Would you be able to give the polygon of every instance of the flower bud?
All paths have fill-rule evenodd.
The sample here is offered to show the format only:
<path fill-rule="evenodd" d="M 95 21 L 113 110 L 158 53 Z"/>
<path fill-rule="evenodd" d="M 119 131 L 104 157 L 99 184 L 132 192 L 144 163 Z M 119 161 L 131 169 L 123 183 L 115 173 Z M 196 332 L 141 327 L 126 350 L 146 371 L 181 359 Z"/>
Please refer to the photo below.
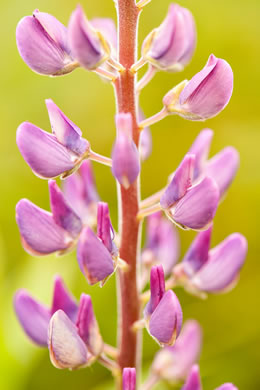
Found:
<path fill-rule="evenodd" d="M 118 251 L 113 241 L 114 236 L 114 232 L 110 218 L 108 204 L 103 202 L 99 202 L 98 204 L 97 219 L 97 235 L 111 254 L 111 255 L 116 257 L 118 255 Z"/>
<path fill-rule="evenodd" d="M 80 300 L 79 308 L 76 323 L 78 329 L 78 333 L 85 343 L 88 349 L 92 355 L 97 356 L 102 352 L 103 348 L 103 341 L 101 336 L 94 312 L 92 303 L 90 295 L 82 294 Z"/>
<path fill-rule="evenodd" d="M 150 283 L 151 293 L 151 297 L 144 311 L 144 317 L 146 321 L 147 329 L 151 336 L 162 346 L 169 345 L 173 345 L 180 333 L 182 322 L 182 310 L 177 297 L 172 290 L 165 292 L 164 272 L 162 266 L 154 266 L 151 270 L 151 279 Z"/>
<path fill-rule="evenodd" d="M 71 16 L 68 29 L 68 36 L 69 44 L 71 48 L 73 55 L 78 61 L 84 67 L 89 70 L 94 70 L 107 60 L 110 56 L 110 47 L 109 45 L 101 33 L 95 29 L 91 23 L 89 22 L 84 14 L 83 10 L 79 5 Z"/>
<path fill-rule="evenodd" d="M 161 349 L 156 355 L 152 367 L 152 372 L 159 378 L 167 381 L 171 383 L 176 383 L 185 380 L 190 371 L 192 365 L 196 363 L 199 357 L 201 348 L 202 338 L 202 334 L 200 326 L 198 322 L 194 320 L 188 320 L 185 324 L 176 342 L 173 347 L 168 347 Z"/>
<path fill-rule="evenodd" d="M 123 371 L 123 390 L 136 390 L 136 372 L 135 368 L 124 368 Z"/>
<path fill-rule="evenodd" d="M 29 67 L 36 72 L 41 74 L 54 76 L 68 73 L 75 69 L 78 65 L 71 56 L 71 52 L 67 42 L 67 30 L 63 24 L 61 23 L 52 15 L 35 10 L 32 16 L 27 16 L 22 19 L 17 26 L 16 35 L 17 44 L 19 52 L 22 58 Z"/>
<path fill-rule="evenodd" d="M 161 70 L 172 71 L 178 71 L 183 70 L 184 66 L 189 62 L 194 52 L 196 44 L 196 31 L 194 19 L 190 11 L 176 4 L 171 4 L 166 17 L 161 26 L 155 29 L 148 35 L 143 44 L 142 51 L 143 57 L 153 65 Z"/>
<path fill-rule="evenodd" d="M 110 253 L 106 247 L 98 237 L 94 233 L 89 227 L 85 227 L 82 232 L 78 243 L 77 252 L 77 257 L 80 268 L 82 272 L 85 276 L 89 284 L 92 285 L 98 282 L 102 282 L 109 276 L 113 273 L 114 269 L 114 265 L 112 257 Z"/>
<path fill-rule="evenodd" d="M 165 95 L 163 102 L 169 113 L 177 114 L 189 120 L 202 121 L 213 117 L 223 110 L 228 103 L 231 97 L 233 89 L 233 73 L 231 67 L 225 60 L 216 58 L 212 53 L 205 67 L 188 82 L 184 81 Z"/>
<path fill-rule="evenodd" d="M 177 261 L 179 256 L 179 238 L 178 233 L 173 224 L 168 220 L 162 217 L 161 211 L 150 215 L 147 219 L 147 235 L 146 244 L 144 249 L 142 253 L 142 260 L 144 267 L 150 268 L 152 265 L 161 264 L 163 267 L 165 275 L 168 275 Z"/>
<path fill-rule="evenodd" d="M 76 326 L 73 323 L 68 317 L 62 310 L 58 310 L 52 317 L 49 324 L 48 335 L 48 345 L 50 354 L 50 358 L 52 363 L 56 368 L 63 369 L 69 368 L 70 369 L 75 369 L 86 365 L 89 357 L 88 352 L 86 346 L 81 338 L 78 334 Z"/>
<path fill-rule="evenodd" d="M 82 138 L 80 129 L 69 120 L 51 100 L 47 100 L 46 103 L 50 118 L 53 134 L 48 133 L 28 122 L 24 122 L 18 127 L 17 134 L 17 144 L 20 151 L 25 160 L 36 175 L 42 178 L 53 178 L 65 173 L 69 173 L 78 167 L 84 157 L 87 153 L 90 147 L 88 141 Z"/>
<path fill-rule="evenodd" d="M 84 160 L 78 170 L 72 175 L 63 181 L 63 191 L 66 199 L 76 213 L 81 216 L 83 223 L 90 226 L 96 225 L 97 215 L 97 203 L 99 200 L 99 195 L 98 195 L 94 176 L 92 166 L 91 160 Z"/>
<path fill-rule="evenodd" d="M 80 219 L 73 211 L 66 202 L 62 193 L 54 181 L 50 181 L 49 184 L 50 198 L 52 214 L 38 207 L 28 200 L 26 198 L 19 201 L 16 207 L 16 218 L 24 248 L 30 254 L 38 256 L 45 255 L 59 251 L 62 252 L 69 250 L 74 244 L 82 228 L 82 224 Z"/>
<path fill-rule="evenodd" d="M 131 184 L 136 180 L 138 176 L 140 171 L 140 167 L 139 154 L 136 146 L 132 138 L 132 117 L 130 113 L 125 114 L 121 113 L 116 116 L 117 138 L 114 145 L 112 155 L 112 172 L 114 176 L 124 188 L 128 189 Z"/>

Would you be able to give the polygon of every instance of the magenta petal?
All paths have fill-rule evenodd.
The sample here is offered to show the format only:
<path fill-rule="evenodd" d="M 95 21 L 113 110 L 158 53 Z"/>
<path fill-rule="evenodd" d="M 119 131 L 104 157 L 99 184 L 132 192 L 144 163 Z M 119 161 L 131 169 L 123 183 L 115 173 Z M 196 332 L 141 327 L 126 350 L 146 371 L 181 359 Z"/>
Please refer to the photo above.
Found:
<path fill-rule="evenodd" d="M 181 390 L 202 390 L 202 387 L 200 378 L 199 367 L 196 365 L 195 364 L 192 368 L 190 373 L 185 384 L 182 388 Z"/>
<path fill-rule="evenodd" d="M 214 390 L 238 390 L 238 388 L 232 384 L 230 383 L 226 383 L 217 388 Z"/>
<path fill-rule="evenodd" d="M 165 294 L 165 284 L 164 273 L 162 265 L 158 265 L 160 266 L 154 266 L 151 268 L 150 277 L 150 283 L 151 297 L 144 311 L 144 315 L 147 319 L 152 314 Z"/>
<path fill-rule="evenodd" d="M 97 235 L 111 254 L 112 255 L 117 255 L 117 249 L 114 244 L 113 241 L 114 236 L 114 232 L 110 218 L 108 204 L 104 202 L 99 202 L 98 204 L 97 215 Z"/>
<path fill-rule="evenodd" d="M 60 143 L 76 154 L 80 156 L 84 154 L 89 148 L 89 143 L 85 139 L 81 138 L 82 133 L 80 129 L 67 117 L 65 115 L 51 99 L 47 99 L 46 104 L 50 120 L 52 131 L 55 136 Z"/>
<path fill-rule="evenodd" d="M 77 238 L 81 231 L 83 226 L 81 220 L 77 214 L 72 210 L 66 201 L 64 195 L 54 180 L 50 180 L 49 185 L 50 201 L 53 218 L 56 224 L 58 225 L 68 232 L 73 238 Z"/>
<path fill-rule="evenodd" d="M 56 311 L 61 310 L 63 310 L 70 319 L 71 321 L 75 322 L 78 310 L 78 306 L 74 298 L 66 288 L 62 279 L 60 276 L 56 276 L 54 282 L 54 288 L 52 305 L 51 310 L 51 314 L 53 315 Z"/>
<path fill-rule="evenodd" d="M 123 390 L 136 390 L 136 372 L 135 368 L 124 368 L 123 371 Z"/>
<path fill-rule="evenodd" d="M 183 116 L 193 120 L 204 120 L 213 117 L 223 110 L 228 103 L 231 97 L 233 89 L 233 73 L 231 67 L 225 60 L 216 58 L 214 55 L 211 55 L 205 67 L 189 81 L 181 93 L 179 100 L 180 108 L 183 112 Z"/>
<path fill-rule="evenodd" d="M 112 172 L 114 176 L 119 182 L 123 186 L 127 189 L 137 178 L 139 174 L 140 170 L 140 166 L 139 155 L 137 148 L 134 142 L 131 137 L 132 131 L 132 118 L 130 113 L 124 114 L 121 113 L 116 116 L 117 132 L 117 138 L 114 145 L 112 155 Z"/>
<path fill-rule="evenodd" d="M 194 176 L 193 177 L 194 180 L 198 178 L 204 171 L 210 148 L 213 135 L 213 131 L 209 129 L 203 129 L 196 138 L 191 147 L 189 151 L 190 154 L 194 154 L 195 156 Z"/>
<path fill-rule="evenodd" d="M 206 167 L 206 174 L 210 177 L 215 180 L 219 188 L 221 198 L 224 195 L 231 184 L 235 176 L 239 166 L 239 155 L 236 149 L 232 147 L 226 147 L 207 162 Z"/>
<path fill-rule="evenodd" d="M 53 364 L 57 368 L 64 369 L 66 368 L 75 369 L 80 367 L 86 365 L 88 360 L 87 349 L 83 341 L 77 332 L 77 328 L 64 312 L 62 310 L 58 310 L 52 317 L 49 324 L 48 337 L 48 345 L 50 354 L 50 358 Z"/>
<path fill-rule="evenodd" d="M 99 356 L 103 349 L 103 343 L 102 338 L 100 334 L 98 325 L 95 316 L 91 299 L 90 295 L 82 294 L 81 296 L 76 324 L 78 329 L 78 333 L 83 340 L 87 346 L 89 350 L 94 356 Z"/>
<path fill-rule="evenodd" d="M 149 333 L 162 345 L 173 345 L 177 337 L 179 336 L 182 324 L 182 310 L 180 304 L 176 295 L 172 290 L 168 290 L 163 296 L 158 305 L 152 314 L 149 323 Z"/>
<path fill-rule="evenodd" d="M 177 169 L 171 182 L 166 189 L 160 200 L 160 205 L 161 203 L 162 208 L 167 209 L 172 206 L 186 194 L 188 189 L 190 188 L 192 184 L 195 156 L 193 155 L 187 154 L 184 158 L 181 163 Z"/>
<path fill-rule="evenodd" d="M 190 277 L 194 275 L 194 273 L 201 269 L 208 260 L 209 256 L 210 244 L 211 241 L 212 227 L 211 227 L 205 231 L 200 232 L 198 234 L 188 250 L 182 262 L 182 265 L 186 274 Z"/>
<path fill-rule="evenodd" d="M 179 224 L 185 228 L 196 230 L 203 230 L 207 229 L 210 223 L 211 223 L 216 211 L 219 199 L 219 192 L 216 183 L 210 178 L 206 177 L 205 179 L 198 184 L 190 188 L 184 197 L 178 202 L 174 208 L 170 210 L 170 217 L 178 224 Z"/>
<path fill-rule="evenodd" d="M 68 32 L 68 36 L 69 42 L 73 55 L 79 62 L 83 66 L 88 70 L 92 70 L 96 68 L 104 62 L 108 57 L 109 47 L 105 41 L 91 25 L 91 24 L 87 19 L 81 7 L 78 6 L 71 16 L 69 24 Z"/>
<path fill-rule="evenodd" d="M 192 365 L 198 361 L 200 353 L 202 340 L 202 332 L 199 323 L 194 320 L 188 320 L 184 325 L 182 330 L 174 346 L 161 349 L 157 354 L 153 363 L 152 370 L 158 377 L 171 382 L 177 382 L 185 379 L 191 369 Z"/>
<path fill-rule="evenodd" d="M 113 261 L 111 255 L 103 244 L 89 227 L 85 227 L 82 232 L 78 243 L 77 256 L 79 265 L 82 272 L 85 276 L 88 281 L 91 285 L 103 280 L 113 273 L 114 269 Z"/>
<path fill-rule="evenodd" d="M 31 340 L 40 346 L 47 346 L 47 338 L 48 326 L 51 316 L 50 312 L 44 305 L 40 303 L 30 296 L 26 290 L 19 290 L 16 294 L 14 298 L 14 306 L 17 317 L 19 321 L 25 332 Z"/>
<path fill-rule="evenodd" d="M 24 248 L 29 253 L 35 255 L 46 255 L 58 251 L 66 250 L 72 243 L 71 237 L 66 233 L 67 232 L 55 223 L 51 214 L 38 207 L 28 200 L 23 199 L 18 202 L 16 209 L 16 218 Z"/>
<path fill-rule="evenodd" d="M 23 157 L 35 174 L 43 178 L 51 178 L 56 177 L 65 172 L 74 168 L 75 157 L 69 153 L 68 149 L 59 143 L 55 137 L 32 124 L 28 122 L 24 122 L 18 127 L 17 134 L 17 145 Z"/>
<path fill-rule="evenodd" d="M 66 73 L 64 68 L 73 62 L 67 44 L 67 30 L 56 18 L 51 15 L 37 11 L 35 11 L 33 16 L 27 16 L 22 19 L 17 26 L 16 35 L 17 44 L 20 55 L 28 66 L 37 73 L 48 75 L 55 75 L 63 72 Z"/>
<path fill-rule="evenodd" d="M 203 291 L 216 292 L 229 288 L 236 279 L 242 266 L 243 266 L 247 252 L 247 242 L 244 236 L 238 233 L 234 233 L 226 238 L 223 242 L 209 252 L 209 259 L 205 265 L 197 272 L 191 281 L 194 286 Z"/>

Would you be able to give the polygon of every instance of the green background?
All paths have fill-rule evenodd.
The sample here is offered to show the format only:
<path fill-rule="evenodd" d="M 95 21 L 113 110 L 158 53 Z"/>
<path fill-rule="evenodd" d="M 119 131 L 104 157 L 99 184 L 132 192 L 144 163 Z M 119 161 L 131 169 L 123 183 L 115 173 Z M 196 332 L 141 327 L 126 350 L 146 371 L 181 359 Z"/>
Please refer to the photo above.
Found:
<path fill-rule="evenodd" d="M 230 233 L 238 231 L 246 235 L 249 242 L 249 253 L 238 286 L 228 295 L 211 296 L 204 302 L 177 291 L 183 307 L 185 318 L 196 318 L 203 326 L 204 340 L 201 362 L 201 369 L 205 390 L 211 390 L 226 381 L 232 381 L 242 390 L 260 390 L 259 366 L 260 350 L 260 313 L 259 308 L 260 286 L 259 238 L 258 227 L 260 177 L 259 128 L 260 97 L 259 90 L 260 74 L 259 70 L 260 0 L 243 0 L 196 1 L 186 0 L 179 3 L 191 9 L 196 19 L 198 32 L 198 45 L 193 61 L 182 74 L 158 74 L 141 95 L 141 104 L 147 117 L 161 109 L 161 99 L 167 91 L 184 78 L 189 78 L 204 66 L 210 53 L 226 59 L 232 66 L 235 77 L 234 94 L 228 107 L 217 117 L 204 123 L 192 123 L 176 117 L 170 117 L 153 126 L 153 156 L 143 165 L 142 182 L 142 196 L 146 197 L 163 186 L 169 173 L 173 171 L 202 127 L 211 127 L 215 132 L 211 154 L 228 145 L 233 145 L 239 150 L 241 157 L 241 167 L 224 203 L 220 206 L 215 219 L 213 244 L 217 243 Z M 113 388 L 109 373 L 98 365 L 74 372 L 56 370 L 50 363 L 47 350 L 38 349 L 29 342 L 18 325 L 12 307 L 13 294 L 17 288 L 25 287 L 46 303 L 50 302 L 52 289 L 52 278 L 55 273 L 60 273 L 78 299 L 82 290 L 92 295 L 96 313 L 104 339 L 111 344 L 116 342 L 116 300 L 114 286 L 115 278 L 111 278 L 103 289 L 88 286 L 79 270 L 74 253 L 61 258 L 50 256 L 43 258 L 34 258 L 23 252 L 15 220 L 15 205 L 22 196 L 28 198 L 43 208 L 49 209 L 47 183 L 35 177 L 21 157 L 15 142 L 16 127 L 23 121 L 28 120 L 47 130 L 50 129 L 44 99 L 52 98 L 73 121 L 79 125 L 95 150 L 106 155 L 110 155 L 115 132 L 114 121 L 115 108 L 112 87 L 93 74 L 78 70 L 66 77 L 53 79 L 35 74 L 23 62 L 16 51 L 15 30 L 17 22 L 25 15 L 29 15 L 36 8 L 54 15 L 65 24 L 78 1 L 28 0 L 24 1 L 4 0 L 0 3 L 1 74 L 0 92 L 1 122 L 0 164 L 1 168 L 0 271 L 0 387 L 7 390 L 76 389 L 108 389 Z M 153 0 L 140 17 L 140 43 L 151 29 L 159 25 L 165 15 L 170 2 L 166 0 Z M 94 164 L 99 193 L 103 199 L 109 203 L 113 220 L 116 226 L 116 193 L 115 184 L 108 168 Z M 113 0 L 82 1 L 82 3 L 90 19 L 95 16 L 116 18 Z M 144 333 L 144 359 L 147 367 L 158 346 Z M 194 236 L 192 232 L 181 233 L 183 254 Z M 164 389 L 168 387 L 162 384 L 157 388 Z"/>

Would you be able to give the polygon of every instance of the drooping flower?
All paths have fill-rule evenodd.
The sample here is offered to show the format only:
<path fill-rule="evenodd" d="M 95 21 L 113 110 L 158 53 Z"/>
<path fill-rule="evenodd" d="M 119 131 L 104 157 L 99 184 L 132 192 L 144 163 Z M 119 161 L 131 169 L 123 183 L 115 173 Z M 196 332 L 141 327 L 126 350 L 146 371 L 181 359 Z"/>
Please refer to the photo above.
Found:
<path fill-rule="evenodd" d="M 35 10 L 32 16 L 27 16 L 22 19 L 17 26 L 16 35 L 17 44 L 19 52 L 22 58 L 29 67 L 36 72 L 42 74 L 56 76 L 68 73 L 75 69 L 78 65 L 76 61 L 72 57 L 70 48 L 67 42 L 67 28 L 53 16 L 49 14 Z"/>
<path fill-rule="evenodd" d="M 165 106 L 169 113 L 177 114 L 189 120 L 202 121 L 211 118 L 215 116 L 226 107 L 231 97 L 233 89 L 233 73 L 231 67 L 225 60 L 216 58 L 213 54 L 209 57 L 206 66 L 189 81 L 183 82 L 166 94 L 163 100 Z"/>
<path fill-rule="evenodd" d="M 174 344 L 181 331 L 182 321 L 182 310 L 177 297 L 172 290 L 165 291 L 165 284 L 163 267 L 161 266 L 153 266 L 151 270 L 150 281 L 151 298 L 150 299 L 144 310 L 144 317 L 149 334 L 162 346 L 168 345 L 170 346 Z"/>
<path fill-rule="evenodd" d="M 110 56 L 110 46 L 100 31 L 99 31 L 94 28 L 94 24 L 88 21 L 85 15 L 81 6 L 78 6 L 71 16 L 68 29 L 68 39 L 73 55 L 82 66 L 89 70 L 94 70 L 106 61 Z"/>
<path fill-rule="evenodd" d="M 30 254 L 38 256 L 45 255 L 56 252 L 64 253 L 72 248 L 76 243 L 83 226 L 81 220 L 75 212 L 71 208 L 64 197 L 62 192 L 57 185 L 56 182 L 51 180 L 49 184 L 50 202 L 52 214 L 38 207 L 28 200 L 26 198 L 19 201 L 16 207 L 16 218 L 24 248 Z"/>
<path fill-rule="evenodd" d="M 159 378 L 167 381 L 171 383 L 176 383 L 180 381 L 185 380 L 192 367 L 198 360 L 200 354 L 202 338 L 202 332 L 200 326 L 196 320 L 190 320 L 185 323 L 181 332 L 174 346 L 161 349 L 156 355 L 152 367 L 152 372 Z"/>
<path fill-rule="evenodd" d="M 162 70 L 171 71 L 178 71 L 183 70 L 184 66 L 189 62 L 194 52 L 196 44 L 196 31 L 194 19 L 190 11 L 176 4 L 172 3 L 169 8 L 168 13 L 162 24 L 148 35 L 143 44 L 142 51 L 143 58 L 150 62 L 154 66 Z"/>
<path fill-rule="evenodd" d="M 219 191 L 215 182 L 210 177 L 206 177 L 197 184 L 192 185 L 195 160 L 195 155 L 187 154 L 176 171 L 170 183 L 161 197 L 160 202 L 161 207 L 165 212 L 169 219 L 179 226 L 184 229 L 205 230 L 211 223 L 216 211 L 219 199 Z"/>
<path fill-rule="evenodd" d="M 136 390 L 136 372 L 135 368 L 124 368 L 123 371 L 123 390 Z"/>
<path fill-rule="evenodd" d="M 161 264 L 163 267 L 165 275 L 167 275 L 171 272 L 173 267 L 176 263 L 178 259 L 179 255 L 179 238 L 178 233 L 173 224 L 168 220 L 162 216 L 161 212 L 158 212 L 151 215 L 147 218 L 147 233 L 146 244 L 144 249 L 142 253 L 142 265 L 148 269 L 150 269 L 152 265 Z"/>
<path fill-rule="evenodd" d="M 140 171 L 140 167 L 139 154 L 136 146 L 132 138 L 133 125 L 132 124 L 132 117 L 130 113 L 121 113 L 116 115 L 116 119 L 117 137 L 113 148 L 112 155 L 112 172 L 114 176 L 124 188 L 128 189 L 131 184 L 136 180 L 138 176 Z"/>
<path fill-rule="evenodd" d="M 181 390 L 202 390 L 202 386 L 200 376 L 199 367 L 198 365 L 194 365 L 192 368 L 185 384 L 182 388 Z M 233 384 L 229 383 L 226 383 L 214 390 L 239 390 Z"/>
<path fill-rule="evenodd" d="M 71 120 L 67 118 L 59 108 L 55 105 L 53 101 L 49 99 L 46 103 L 50 119 L 52 130 L 52 134 L 46 132 L 34 125 L 28 122 L 24 122 L 18 127 L 17 134 L 17 144 L 20 151 L 25 160 L 36 175 L 46 179 L 68 174 L 73 172 L 81 163 L 83 159 L 87 157 L 88 152 L 90 148 L 89 142 L 81 137 L 81 131 Z"/>
<path fill-rule="evenodd" d="M 117 265 L 117 258 L 118 254 L 117 249 L 113 241 L 113 230 L 109 214 L 108 205 L 100 201 L 98 204 L 97 235 L 88 227 L 84 228 L 80 236 L 77 249 L 77 256 L 79 265 L 82 272 L 90 285 L 94 284 L 98 282 L 104 282 L 114 271 Z"/>
<path fill-rule="evenodd" d="M 199 233 L 193 242 L 182 262 L 175 268 L 174 273 L 176 278 L 189 291 L 193 293 L 207 292 L 216 293 L 225 291 L 235 286 L 239 273 L 244 263 L 247 252 L 247 242 L 244 236 L 238 233 L 234 233 L 227 237 L 224 241 L 214 248 L 210 250 L 211 228 L 206 231 Z"/>

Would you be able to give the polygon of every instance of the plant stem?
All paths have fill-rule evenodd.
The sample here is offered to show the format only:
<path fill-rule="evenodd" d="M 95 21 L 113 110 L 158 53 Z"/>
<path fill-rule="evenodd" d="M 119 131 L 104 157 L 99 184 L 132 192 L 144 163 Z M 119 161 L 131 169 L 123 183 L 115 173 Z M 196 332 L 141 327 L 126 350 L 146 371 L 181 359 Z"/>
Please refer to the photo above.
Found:
<path fill-rule="evenodd" d="M 123 368 L 128 367 L 137 367 L 138 345 L 138 335 L 132 331 L 132 326 L 139 318 L 139 294 L 137 284 L 137 259 L 139 255 L 139 242 L 140 224 L 136 217 L 139 207 L 139 182 L 135 181 L 127 190 L 118 185 L 119 219 L 119 230 L 121 241 L 119 252 L 120 257 L 129 264 L 129 272 L 118 271 L 118 348 L 119 352 L 118 363 L 122 372 Z M 115 82 L 115 87 L 117 103 L 117 111 L 131 113 L 133 121 L 133 139 L 137 146 L 139 142 L 139 131 L 137 121 L 137 96 L 135 92 L 136 76 L 129 70 L 136 60 L 136 50 L 137 46 L 136 42 L 139 11 L 135 4 L 135 0 L 118 0 L 117 7 L 118 14 L 119 44 L 119 61 L 126 69 Z M 118 389 L 122 389 L 122 381 L 118 382 Z"/>

